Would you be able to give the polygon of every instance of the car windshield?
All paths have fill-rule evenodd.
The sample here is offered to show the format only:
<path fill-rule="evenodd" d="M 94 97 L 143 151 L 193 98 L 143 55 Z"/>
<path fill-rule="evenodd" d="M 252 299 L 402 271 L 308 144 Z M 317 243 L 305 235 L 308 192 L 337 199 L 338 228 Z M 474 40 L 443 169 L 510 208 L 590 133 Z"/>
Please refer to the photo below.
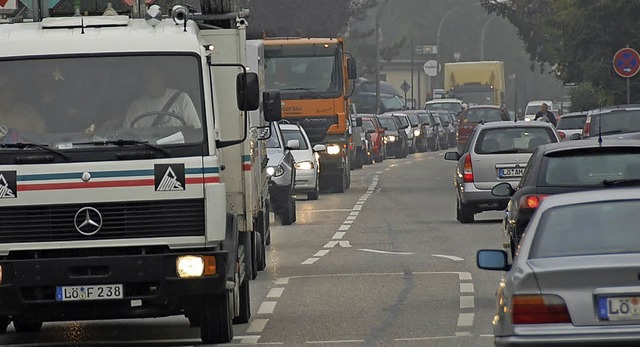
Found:
<path fill-rule="evenodd" d="M 541 111 L 541 105 L 529 105 L 531 106 L 527 106 L 525 112 L 526 115 L 534 115 Z"/>
<path fill-rule="evenodd" d="M 409 113 L 408 116 L 411 123 L 412 127 L 416 127 L 417 126 L 420 124 L 420 120 L 417 114 L 411 113 Z"/>
<path fill-rule="evenodd" d="M 383 127 L 387 128 L 389 130 L 397 130 L 397 126 L 395 121 L 392 118 L 380 117 L 379 120 Z"/>
<path fill-rule="evenodd" d="M 542 168 L 539 185 L 544 186 L 603 186 L 603 182 L 631 179 L 640 179 L 640 151 L 633 149 L 623 149 L 610 148 L 612 149 L 592 150 L 580 153 L 571 152 L 545 157 Z"/>
<path fill-rule="evenodd" d="M 400 115 L 395 117 L 399 120 L 400 125 L 404 126 L 409 125 L 408 117 Z"/>
<path fill-rule="evenodd" d="M 299 140 L 300 150 L 305 150 L 309 149 L 309 147 L 301 131 L 299 130 L 293 130 L 285 129 L 287 130 L 282 130 L 282 134 L 285 142 L 286 143 L 291 140 Z"/>
<path fill-rule="evenodd" d="M 271 123 L 271 135 L 268 139 L 266 144 L 267 148 L 281 148 L 280 141 L 280 136 L 276 130 L 275 127 L 276 127 L 275 123 Z"/>
<path fill-rule="evenodd" d="M 583 128 L 586 120 L 586 115 L 581 116 L 569 116 L 561 117 L 557 125 L 557 130 L 575 130 Z"/>
<path fill-rule="evenodd" d="M 4 144 L 27 142 L 42 144 L 62 150 L 87 149 L 99 150 L 105 146 L 94 146 L 85 143 L 97 141 L 134 140 L 160 145 L 201 143 L 205 139 L 204 127 L 200 61 L 193 55 L 172 54 L 165 55 L 93 56 L 44 59 L 24 59 L 0 62 L 0 84 L 12 85 L 12 93 L 4 92 L 0 100 L 0 142 Z"/>
<path fill-rule="evenodd" d="M 365 131 L 365 132 L 371 130 L 375 131 L 375 127 L 373 122 L 371 120 L 367 120 L 363 119 L 362 126 Z"/>
<path fill-rule="evenodd" d="M 532 153 L 538 146 L 556 141 L 552 129 L 545 127 L 514 127 L 512 128 L 501 128 L 485 129 L 480 132 L 476 142 L 474 151 L 478 154 L 520 153 Z"/>
<path fill-rule="evenodd" d="M 494 122 L 503 120 L 502 111 L 498 109 L 490 108 L 480 108 L 478 109 L 470 109 L 467 111 L 465 121 L 468 122 L 480 122 L 483 120 L 486 122 Z"/>
<path fill-rule="evenodd" d="M 442 110 L 449 111 L 456 113 L 460 112 L 462 110 L 462 106 L 460 103 L 454 102 L 437 102 L 433 103 L 427 103 L 426 105 L 426 109 L 430 111 L 438 110 Z"/>
<path fill-rule="evenodd" d="M 404 109 L 404 105 L 401 99 L 397 97 L 393 96 L 381 96 L 380 101 L 386 111 L 396 111 Z"/>
<path fill-rule="evenodd" d="M 420 114 L 420 118 L 422 123 L 425 124 L 429 125 L 431 122 L 430 118 L 428 114 Z"/>
<path fill-rule="evenodd" d="M 640 253 L 640 240 L 637 236 L 637 216 L 640 209 L 640 200 L 627 200 L 625 201 L 610 201 L 579 204 L 555 207 L 545 212 L 535 232 L 529 259 L 542 258 L 625 253 Z"/>
<path fill-rule="evenodd" d="M 600 131 L 603 135 L 610 134 L 615 134 L 636 132 L 640 132 L 640 110 L 630 110 L 628 111 L 625 110 L 621 111 L 615 111 L 598 115 L 592 115 L 590 121 L 590 136 L 597 136 Z"/>

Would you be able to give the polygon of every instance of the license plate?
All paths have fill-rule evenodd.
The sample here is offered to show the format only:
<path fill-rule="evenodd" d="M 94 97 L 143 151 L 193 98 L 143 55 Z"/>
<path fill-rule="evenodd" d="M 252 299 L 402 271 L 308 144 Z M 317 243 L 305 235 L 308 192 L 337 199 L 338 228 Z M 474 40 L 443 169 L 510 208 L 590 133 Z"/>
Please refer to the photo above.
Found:
<path fill-rule="evenodd" d="M 640 297 L 602 297 L 598 299 L 598 315 L 600 320 L 620 321 L 623 320 L 640 320 Z"/>
<path fill-rule="evenodd" d="M 110 285 L 95 285 L 73 286 L 56 286 L 56 301 L 73 301 L 96 300 L 123 299 L 123 284 L 112 284 Z"/>
<path fill-rule="evenodd" d="M 524 172 L 524 168 L 500 168 L 498 172 L 499 176 L 499 178 L 507 178 L 520 177 L 522 176 Z"/>

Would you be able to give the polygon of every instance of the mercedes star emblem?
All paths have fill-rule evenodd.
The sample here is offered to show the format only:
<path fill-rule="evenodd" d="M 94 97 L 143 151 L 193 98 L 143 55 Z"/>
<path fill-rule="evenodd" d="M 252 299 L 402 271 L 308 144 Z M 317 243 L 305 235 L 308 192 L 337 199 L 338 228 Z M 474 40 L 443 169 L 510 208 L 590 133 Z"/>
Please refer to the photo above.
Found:
<path fill-rule="evenodd" d="M 82 207 L 75 215 L 74 220 L 74 224 L 77 231 L 83 235 L 88 236 L 94 235 L 101 229 L 103 221 L 100 212 L 96 209 L 92 207 Z"/>

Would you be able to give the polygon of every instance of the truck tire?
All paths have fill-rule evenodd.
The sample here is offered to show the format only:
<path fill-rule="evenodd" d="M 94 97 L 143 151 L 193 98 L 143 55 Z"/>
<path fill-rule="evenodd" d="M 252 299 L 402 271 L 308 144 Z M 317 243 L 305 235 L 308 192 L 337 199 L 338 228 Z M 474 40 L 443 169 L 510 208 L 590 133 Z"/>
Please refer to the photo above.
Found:
<path fill-rule="evenodd" d="M 250 247 L 251 257 L 251 267 L 250 280 L 256 280 L 259 268 L 259 257 L 262 246 L 259 242 L 260 238 L 260 233 L 256 230 L 250 233 L 251 249 Z M 257 224 L 257 217 L 256 219 L 256 226 Z"/>
<path fill-rule="evenodd" d="M 239 315 L 233 319 L 233 324 L 244 324 L 248 323 L 251 316 L 250 297 L 250 281 L 245 279 L 239 289 L 239 300 L 240 308 Z"/>
<path fill-rule="evenodd" d="M 201 306 L 200 325 L 201 338 L 204 344 L 208 344 L 229 343 L 233 338 L 233 326 L 232 315 L 230 307 L 230 292 L 222 294 L 207 294 L 203 296 L 204 299 Z"/>
<path fill-rule="evenodd" d="M 333 181 L 333 188 L 332 190 L 337 193 L 344 193 L 347 188 L 346 187 L 346 176 L 343 172 L 343 174 L 339 176 L 337 176 L 335 181 Z"/>
<path fill-rule="evenodd" d="M 262 234 L 258 233 L 257 237 L 259 240 L 258 245 L 260 245 L 258 256 L 257 269 L 259 271 L 264 271 L 266 268 L 266 246 L 263 241 Z"/>
<path fill-rule="evenodd" d="M 265 224 L 264 234 L 263 237 L 265 241 L 265 245 L 270 245 L 271 243 L 271 235 L 270 226 L 271 218 L 270 203 L 268 200 L 265 204 L 265 210 L 263 216 Z"/>
<path fill-rule="evenodd" d="M 294 223 L 296 218 L 296 209 L 295 198 L 291 195 L 288 196 L 288 201 L 284 211 L 280 216 L 281 222 L 284 225 L 290 225 Z"/>
<path fill-rule="evenodd" d="M 43 323 L 42 321 L 28 321 L 14 320 L 13 323 L 16 332 L 21 333 L 37 332 L 41 330 Z"/>

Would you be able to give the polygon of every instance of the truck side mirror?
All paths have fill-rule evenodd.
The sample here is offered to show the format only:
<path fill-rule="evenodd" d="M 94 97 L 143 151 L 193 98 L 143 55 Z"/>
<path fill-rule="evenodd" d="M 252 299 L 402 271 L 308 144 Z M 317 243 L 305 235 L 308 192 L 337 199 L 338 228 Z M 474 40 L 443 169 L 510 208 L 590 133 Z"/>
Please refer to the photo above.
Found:
<path fill-rule="evenodd" d="M 362 118 L 356 118 L 356 126 L 358 127 L 362 127 L 363 123 L 363 122 Z"/>
<path fill-rule="evenodd" d="M 281 96 L 279 91 L 264 91 L 263 94 L 263 110 L 265 121 L 270 122 L 276 122 L 282 119 L 282 115 Z"/>
<path fill-rule="evenodd" d="M 242 111 L 253 111 L 258 109 L 260 105 L 259 85 L 258 76 L 256 73 L 250 72 L 238 74 L 236 79 L 237 101 L 238 109 Z"/>
<path fill-rule="evenodd" d="M 348 58 L 347 61 L 347 65 L 348 79 L 351 80 L 355 80 L 358 78 L 356 61 L 352 58 Z"/>

